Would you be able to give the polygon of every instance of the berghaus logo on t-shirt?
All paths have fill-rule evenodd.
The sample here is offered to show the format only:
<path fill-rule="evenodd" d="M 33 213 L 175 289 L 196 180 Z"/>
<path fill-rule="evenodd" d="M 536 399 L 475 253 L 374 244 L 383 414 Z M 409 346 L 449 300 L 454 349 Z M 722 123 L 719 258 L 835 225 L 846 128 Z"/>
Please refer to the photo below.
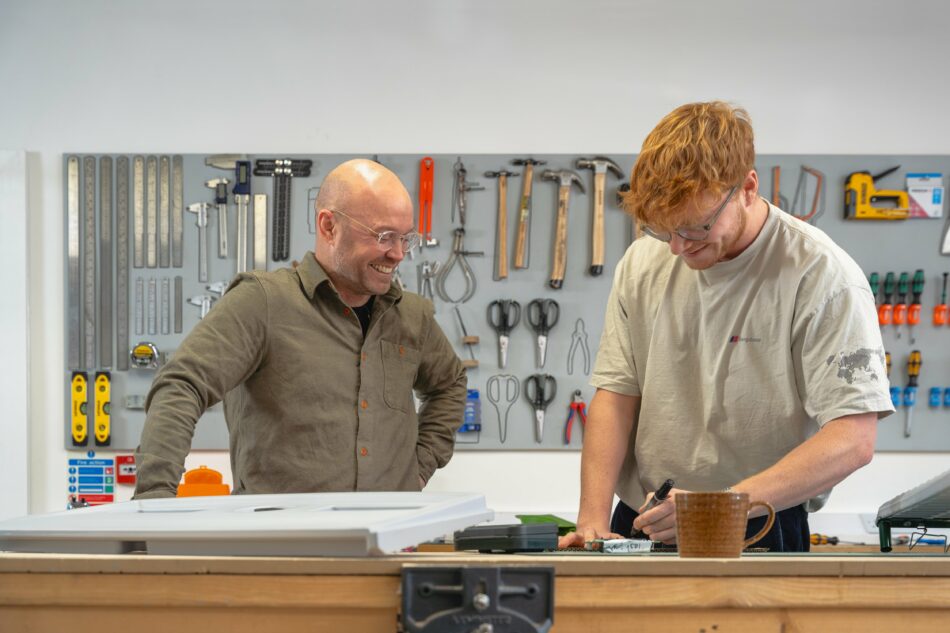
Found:
<path fill-rule="evenodd" d="M 759 343 L 763 339 L 756 337 L 743 337 L 736 335 L 734 335 L 729 338 L 729 343 Z"/>

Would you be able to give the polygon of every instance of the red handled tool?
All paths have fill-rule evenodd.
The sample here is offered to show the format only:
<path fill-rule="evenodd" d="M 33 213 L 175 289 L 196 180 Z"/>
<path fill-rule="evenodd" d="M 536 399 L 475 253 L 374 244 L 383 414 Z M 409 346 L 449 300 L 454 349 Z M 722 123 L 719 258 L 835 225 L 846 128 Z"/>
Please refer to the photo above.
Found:
<path fill-rule="evenodd" d="M 882 326 L 890 325 L 892 321 L 893 309 L 891 301 L 895 288 L 895 274 L 892 272 L 888 272 L 885 277 L 882 296 L 882 302 L 878 309 L 879 324 Z"/>
<path fill-rule="evenodd" d="M 580 421 L 582 427 L 586 427 L 587 418 L 586 413 L 586 405 L 582 398 L 581 390 L 575 390 L 572 397 L 572 401 L 569 406 L 570 411 L 565 428 L 565 444 L 570 444 L 572 427 L 575 416 L 575 412 Z"/>
<path fill-rule="evenodd" d="M 899 327 L 907 322 L 907 315 L 908 307 L 906 302 L 908 293 L 909 275 L 907 272 L 903 272 L 899 275 L 897 296 L 898 300 L 893 309 L 893 323 L 897 330 L 897 338 L 900 338 L 901 334 Z"/>
<path fill-rule="evenodd" d="M 933 321 L 934 325 L 941 326 L 947 323 L 950 311 L 947 304 L 947 282 L 949 273 L 945 272 L 943 275 L 943 284 L 940 304 L 936 305 L 933 312 Z"/>
<path fill-rule="evenodd" d="M 419 197 L 419 232 L 423 238 L 423 245 L 428 246 L 438 246 L 438 241 L 432 238 L 432 211 L 434 184 L 434 160 L 430 157 L 423 157 L 420 162 Z"/>
<path fill-rule="evenodd" d="M 923 292 L 925 281 L 925 272 L 921 269 L 917 269 L 914 274 L 911 283 L 912 301 L 908 311 L 907 318 L 910 334 L 910 343 L 914 344 L 916 341 L 913 328 L 920 323 L 921 305 L 921 296 Z"/>

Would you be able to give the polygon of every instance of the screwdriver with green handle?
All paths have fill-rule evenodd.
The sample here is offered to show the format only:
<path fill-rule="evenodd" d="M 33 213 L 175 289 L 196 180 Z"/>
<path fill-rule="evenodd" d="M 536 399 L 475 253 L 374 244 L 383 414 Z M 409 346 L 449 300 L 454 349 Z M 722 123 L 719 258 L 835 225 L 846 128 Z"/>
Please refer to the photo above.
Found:
<path fill-rule="evenodd" d="M 907 319 L 910 341 L 911 344 L 915 344 L 914 327 L 920 323 L 921 303 L 921 297 L 924 287 L 925 280 L 924 275 L 924 270 L 918 268 L 914 274 L 912 281 L 912 300 L 908 310 Z"/>
<path fill-rule="evenodd" d="M 933 316 L 933 324 L 936 326 L 941 326 L 946 324 L 950 315 L 950 309 L 948 309 L 947 300 L 947 286 L 948 276 L 950 273 L 945 272 L 943 275 L 943 284 L 940 304 L 934 307 Z"/>
<path fill-rule="evenodd" d="M 882 303 L 879 307 L 878 312 L 879 323 L 882 327 L 891 324 L 892 320 L 893 308 L 891 301 L 895 288 L 895 274 L 892 272 L 888 272 L 885 277 L 883 288 Z"/>

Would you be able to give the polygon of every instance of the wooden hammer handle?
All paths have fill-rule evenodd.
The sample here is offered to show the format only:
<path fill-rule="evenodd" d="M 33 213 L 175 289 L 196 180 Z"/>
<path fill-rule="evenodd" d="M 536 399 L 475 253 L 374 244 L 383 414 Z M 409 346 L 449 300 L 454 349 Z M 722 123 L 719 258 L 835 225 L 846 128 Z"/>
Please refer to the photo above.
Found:
<path fill-rule="evenodd" d="M 496 229 L 495 280 L 502 280 L 508 277 L 507 232 L 507 176 L 503 175 L 499 177 L 498 190 L 499 194 L 497 224 Z"/>
<path fill-rule="evenodd" d="M 589 271 L 592 276 L 596 276 L 602 274 L 604 266 L 604 242 L 605 238 L 604 231 L 604 201 L 606 173 L 594 173 L 594 207 L 592 233 L 592 257 Z"/>
<path fill-rule="evenodd" d="M 530 162 L 525 165 L 524 178 L 522 189 L 522 193 L 519 206 L 519 216 L 513 265 L 515 269 L 522 269 L 527 268 L 527 247 L 529 223 L 530 205 L 530 199 L 532 190 L 533 170 L 533 166 Z"/>
<path fill-rule="evenodd" d="M 570 192 L 570 185 L 566 186 L 562 185 L 559 189 L 557 214 L 552 272 L 549 282 L 549 286 L 554 289 L 562 289 L 566 268 L 567 240 L 567 216 Z"/>

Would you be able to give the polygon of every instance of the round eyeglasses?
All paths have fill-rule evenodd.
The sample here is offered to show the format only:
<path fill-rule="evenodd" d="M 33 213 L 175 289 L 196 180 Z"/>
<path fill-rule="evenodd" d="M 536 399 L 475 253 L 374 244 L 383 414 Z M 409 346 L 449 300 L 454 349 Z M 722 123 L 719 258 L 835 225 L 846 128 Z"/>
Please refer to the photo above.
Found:
<path fill-rule="evenodd" d="M 704 225 L 697 227 L 683 227 L 675 230 L 675 234 L 686 240 L 693 241 L 701 241 L 707 238 L 713 226 L 737 190 L 738 185 L 731 188 L 725 199 Z M 656 239 L 666 242 L 672 241 L 672 233 L 668 231 L 656 231 L 643 224 L 642 228 L 644 233 Z"/>
<path fill-rule="evenodd" d="M 339 214 L 364 229 L 375 235 L 378 247 L 383 251 L 388 251 L 395 247 L 398 242 L 400 244 L 402 252 L 406 253 L 421 244 L 421 235 L 414 231 L 401 235 L 395 231 L 389 230 L 379 232 L 350 216 L 346 213 L 338 210 L 330 210 L 335 214 Z"/>

